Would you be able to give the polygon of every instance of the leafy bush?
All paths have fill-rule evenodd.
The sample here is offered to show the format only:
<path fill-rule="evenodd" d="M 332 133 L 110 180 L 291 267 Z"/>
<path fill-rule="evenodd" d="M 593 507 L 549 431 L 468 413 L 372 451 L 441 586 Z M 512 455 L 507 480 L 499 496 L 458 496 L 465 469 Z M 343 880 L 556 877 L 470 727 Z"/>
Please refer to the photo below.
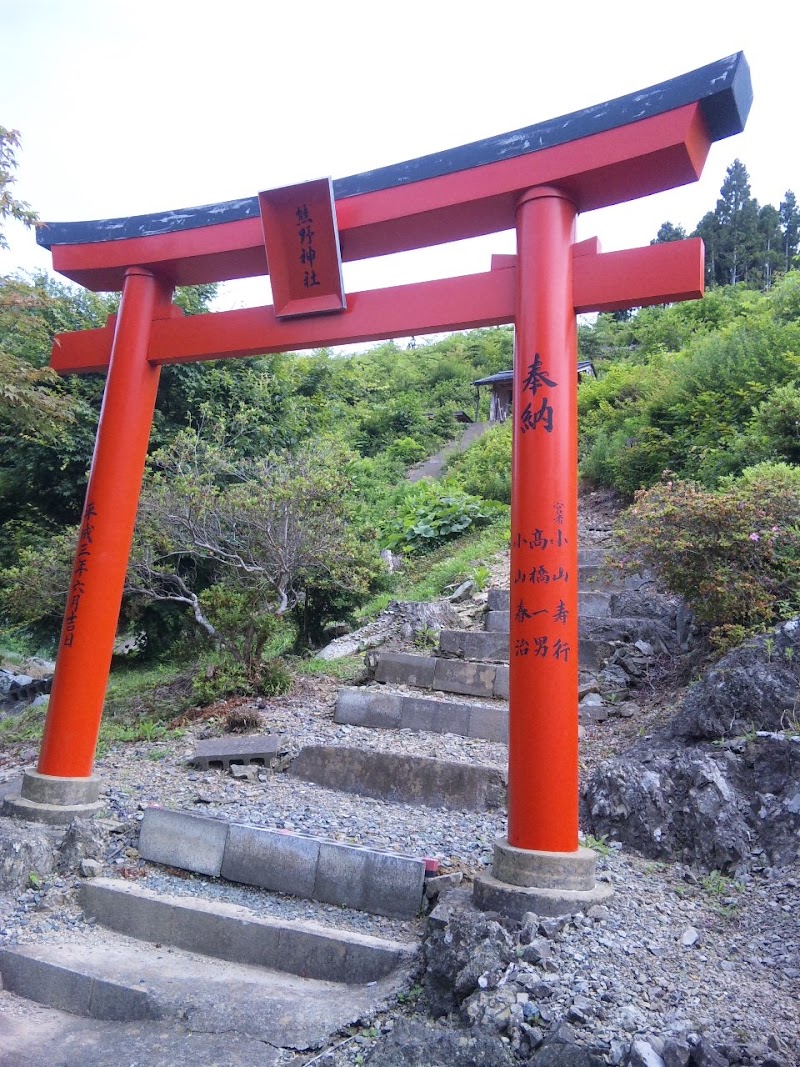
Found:
<path fill-rule="evenodd" d="M 746 469 L 741 476 L 725 478 L 718 490 L 708 490 L 695 482 L 669 479 L 648 490 L 637 493 L 634 505 L 625 512 L 618 523 L 615 554 L 619 565 L 631 572 L 647 567 L 657 573 L 668 588 L 684 597 L 718 646 L 725 647 L 745 634 L 769 626 L 800 611 L 800 468 L 778 463 L 765 463 Z"/>
<path fill-rule="evenodd" d="M 486 522 L 503 510 L 497 505 L 466 493 L 449 481 L 437 482 L 423 480 L 404 487 L 397 505 L 397 514 L 390 524 L 384 540 L 387 547 L 394 549 L 402 547 L 409 551 L 425 551 L 464 532 L 468 527 Z"/>
<path fill-rule="evenodd" d="M 284 664 L 277 658 L 250 669 L 235 655 L 223 652 L 208 657 L 203 668 L 194 679 L 192 689 L 193 698 L 198 704 L 206 705 L 231 696 L 242 695 L 255 695 L 276 696 L 288 692 L 292 683 L 292 676 Z"/>
<path fill-rule="evenodd" d="M 465 491 L 488 500 L 509 504 L 511 497 L 511 456 L 512 424 L 510 420 L 488 430 L 465 451 L 455 454 L 449 461 L 447 470 Z"/>

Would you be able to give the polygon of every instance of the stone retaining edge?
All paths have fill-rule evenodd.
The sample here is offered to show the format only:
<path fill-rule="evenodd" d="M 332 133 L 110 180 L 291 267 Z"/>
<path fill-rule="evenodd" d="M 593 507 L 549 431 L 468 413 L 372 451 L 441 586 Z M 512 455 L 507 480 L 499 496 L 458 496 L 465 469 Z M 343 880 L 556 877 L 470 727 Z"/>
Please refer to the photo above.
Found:
<path fill-rule="evenodd" d="M 424 879 L 424 861 L 289 833 L 153 807 L 145 810 L 140 832 L 139 853 L 147 860 L 288 894 L 393 917 L 409 918 L 418 914 L 421 905 Z"/>

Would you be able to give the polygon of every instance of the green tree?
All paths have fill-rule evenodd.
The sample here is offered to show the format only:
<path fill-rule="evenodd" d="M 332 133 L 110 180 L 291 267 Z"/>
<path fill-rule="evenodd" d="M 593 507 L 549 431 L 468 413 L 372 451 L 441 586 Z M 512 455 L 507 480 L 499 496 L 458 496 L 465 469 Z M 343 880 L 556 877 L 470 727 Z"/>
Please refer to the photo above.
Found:
<path fill-rule="evenodd" d="M 797 255 L 800 244 L 800 207 L 798 207 L 795 195 L 791 190 L 787 190 L 779 208 L 781 226 L 783 235 L 784 267 L 787 272 L 792 269 L 793 261 Z"/>
<path fill-rule="evenodd" d="M 656 236 L 649 244 L 667 243 L 686 239 L 687 234 L 683 226 L 679 225 L 675 225 L 669 221 L 665 221 L 660 227 Z"/>
<path fill-rule="evenodd" d="M 757 224 L 760 241 L 761 272 L 764 290 L 771 288 L 775 271 L 781 270 L 784 261 L 783 238 L 779 211 L 771 205 L 765 205 L 759 209 Z"/>
<path fill-rule="evenodd" d="M 748 171 L 742 162 L 736 158 L 727 170 L 715 211 L 720 227 L 720 238 L 717 256 L 717 268 L 725 283 L 734 285 L 748 278 L 758 245 L 758 203 L 751 197 Z"/>

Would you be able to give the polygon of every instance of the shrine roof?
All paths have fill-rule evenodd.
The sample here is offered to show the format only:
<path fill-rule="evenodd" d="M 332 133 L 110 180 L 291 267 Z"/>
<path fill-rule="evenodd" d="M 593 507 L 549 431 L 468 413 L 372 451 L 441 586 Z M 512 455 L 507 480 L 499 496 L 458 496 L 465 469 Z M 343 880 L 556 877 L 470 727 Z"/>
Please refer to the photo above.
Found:
<path fill-rule="evenodd" d="M 582 110 L 445 151 L 335 180 L 332 187 L 337 201 L 420 182 L 535 153 L 638 122 L 692 104 L 698 104 L 712 142 L 742 132 L 753 100 L 749 68 L 743 53 L 739 52 L 680 76 L 624 96 Z M 61 245 L 82 245 L 169 234 L 259 217 L 259 197 L 253 196 L 225 202 L 138 216 L 79 222 L 47 222 L 37 230 L 37 243 L 48 249 Z"/>

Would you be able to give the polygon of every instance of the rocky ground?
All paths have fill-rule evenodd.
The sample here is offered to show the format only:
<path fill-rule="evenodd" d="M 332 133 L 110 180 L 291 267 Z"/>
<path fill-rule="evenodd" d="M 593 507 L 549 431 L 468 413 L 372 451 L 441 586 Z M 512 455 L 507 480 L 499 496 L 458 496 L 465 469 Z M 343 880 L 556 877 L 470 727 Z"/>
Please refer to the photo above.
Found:
<path fill-rule="evenodd" d="M 645 1067 L 744 1064 L 796 1067 L 800 1062 L 800 872 L 797 862 L 775 864 L 761 849 L 727 873 L 645 856 L 612 840 L 596 841 L 600 877 L 611 881 L 616 895 L 587 915 L 514 924 L 473 912 L 467 892 L 472 874 L 491 865 L 492 842 L 505 831 L 504 812 L 431 811 L 327 790 L 286 777 L 278 767 L 240 778 L 220 770 L 196 771 L 186 765 L 196 740 L 216 727 L 212 718 L 189 725 L 179 741 L 119 745 L 102 755 L 95 770 L 107 784 L 108 811 L 89 832 L 70 836 L 58 852 L 42 846 L 40 831 L 0 819 L 0 937 L 0 944 L 42 940 L 63 929 L 84 940 L 94 935 L 75 904 L 74 889 L 82 862 L 84 875 L 99 871 L 182 893 L 218 893 L 223 887 L 143 863 L 136 850 L 138 820 L 147 804 L 161 804 L 440 860 L 443 871 L 463 874 L 461 886 L 441 897 L 430 916 L 403 922 L 229 886 L 226 897 L 255 908 L 423 943 L 423 965 L 417 982 L 394 1008 L 295 1063 L 389 1067 L 406 1063 L 464 1065 L 631 1063 Z M 305 744 L 334 742 L 505 766 L 505 747 L 459 736 L 384 732 L 334 724 L 336 682 L 302 679 L 285 699 L 242 703 L 259 714 L 264 728 L 281 734 L 287 761 Z M 580 772 L 585 783 L 605 761 L 664 728 L 682 706 L 684 692 L 664 675 L 636 692 L 637 715 L 584 727 Z M 583 499 L 582 542 L 606 543 L 610 535 L 611 505 L 599 497 Z M 15 745 L 0 754 L 0 786 L 36 761 L 33 748 Z M 41 1009 L 0 990 L 0 1036 L 4 1016 L 36 1025 Z M 503 585 L 505 561 L 496 562 L 497 577 Z"/>

